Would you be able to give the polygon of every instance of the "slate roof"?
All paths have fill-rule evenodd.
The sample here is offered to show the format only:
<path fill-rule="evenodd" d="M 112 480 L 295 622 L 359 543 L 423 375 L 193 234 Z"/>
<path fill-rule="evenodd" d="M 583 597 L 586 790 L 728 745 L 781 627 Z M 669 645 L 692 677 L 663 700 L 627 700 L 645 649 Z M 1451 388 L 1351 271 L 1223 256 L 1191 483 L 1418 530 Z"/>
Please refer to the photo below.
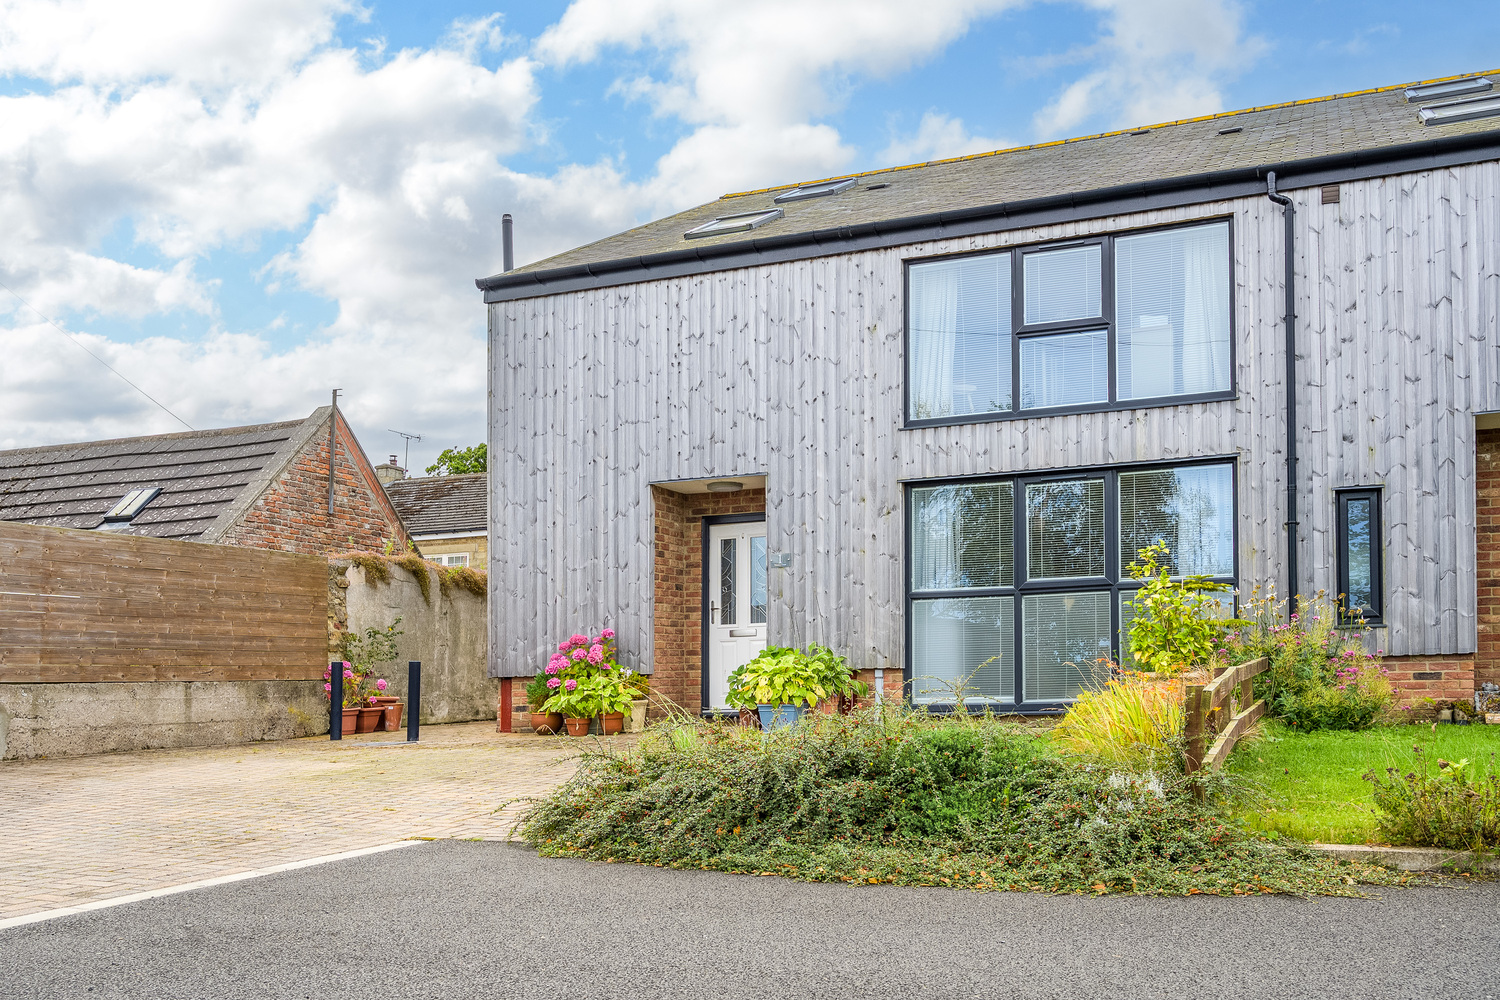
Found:
<path fill-rule="evenodd" d="M 305 420 L 0 451 L 0 520 L 83 529 L 97 528 L 110 508 L 133 488 L 155 486 L 163 491 L 128 524 L 117 529 L 123 533 L 192 540 L 202 538 L 222 518 L 232 518 L 259 496 L 266 484 L 303 448 L 311 434 L 326 423 L 330 407 L 321 407 Z"/>
<path fill-rule="evenodd" d="M 386 493 L 412 536 L 487 532 L 487 473 L 472 474 L 437 476 L 399 480 L 385 484 Z"/>
<path fill-rule="evenodd" d="M 840 194 L 775 205 L 774 196 L 813 179 L 764 190 L 727 194 L 715 201 L 478 282 L 484 290 L 535 282 L 548 273 L 633 260 L 646 269 L 671 252 L 699 253 L 730 245 L 770 244 L 793 234 L 818 233 L 837 243 L 840 228 L 876 225 L 983 206 L 998 206 L 1138 184 L 1367 152 L 1416 146 L 1435 149 L 1491 132 L 1500 140 L 1500 117 L 1431 126 L 1423 125 L 1417 113 L 1422 102 L 1406 104 L 1403 84 L 1381 89 L 1237 111 L 1135 129 L 851 175 L 859 183 Z M 687 240 L 684 232 L 719 216 L 780 207 L 785 215 L 754 230 Z M 1500 92 L 1500 74 L 1487 74 Z"/>

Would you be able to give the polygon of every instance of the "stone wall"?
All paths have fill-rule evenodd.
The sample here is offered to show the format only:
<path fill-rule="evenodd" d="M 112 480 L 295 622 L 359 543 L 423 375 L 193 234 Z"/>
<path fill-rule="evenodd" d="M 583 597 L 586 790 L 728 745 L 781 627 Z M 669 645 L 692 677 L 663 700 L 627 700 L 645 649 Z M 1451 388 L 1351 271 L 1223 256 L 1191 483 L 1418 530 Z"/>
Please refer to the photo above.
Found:
<path fill-rule="evenodd" d="M 455 586 L 444 586 L 441 570 L 423 565 L 429 585 L 426 598 L 412 570 L 383 559 L 390 578 L 385 583 L 348 557 L 329 561 L 329 660 L 338 659 L 339 636 L 348 631 L 362 633 L 367 627 L 382 629 L 401 617 L 397 661 L 378 667 L 375 674 L 390 681 L 389 692 L 406 700 L 409 660 L 422 662 L 421 722 L 425 724 L 489 719 L 495 717 L 499 680 L 487 677 L 488 605 L 484 597 Z"/>
<path fill-rule="evenodd" d="M 271 680 L 267 681 L 184 681 L 0 684 L 0 759 L 71 756 L 157 748 L 227 745 L 327 733 L 326 705 L 320 681 Z"/>

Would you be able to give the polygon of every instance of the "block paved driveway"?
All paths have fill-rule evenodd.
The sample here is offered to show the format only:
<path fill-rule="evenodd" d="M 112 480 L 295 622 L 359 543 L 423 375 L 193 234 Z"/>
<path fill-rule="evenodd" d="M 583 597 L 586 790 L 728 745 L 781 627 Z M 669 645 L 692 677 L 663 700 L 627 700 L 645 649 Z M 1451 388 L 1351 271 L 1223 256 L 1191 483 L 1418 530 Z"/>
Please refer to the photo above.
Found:
<path fill-rule="evenodd" d="M 494 811 L 506 799 L 545 791 L 566 779 L 574 769 L 572 758 L 586 741 L 495 733 L 493 722 L 424 727 L 418 745 L 377 745 L 403 739 L 404 733 L 378 733 L 332 742 L 325 737 L 227 747 L 157 750 L 75 758 L 0 762 L 0 919 L 217 877 L 412 838 L 503 838 L 522 806 Z M 605 742 L 615 745 L 632 737 L 615 737 Z"/>

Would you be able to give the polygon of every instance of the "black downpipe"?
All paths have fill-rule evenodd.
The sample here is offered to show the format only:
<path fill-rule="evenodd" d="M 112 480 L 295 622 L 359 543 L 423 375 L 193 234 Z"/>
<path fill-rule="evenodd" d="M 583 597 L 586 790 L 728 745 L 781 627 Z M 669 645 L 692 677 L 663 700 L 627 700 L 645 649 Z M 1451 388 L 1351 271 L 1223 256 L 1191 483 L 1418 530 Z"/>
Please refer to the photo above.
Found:
<path fill-rule="evenodd" d="M 510 272 L 513 268 L 513 222 L 512 217 L 508 212 L 502 215 L 502 264 L 503 272 Z"/>
<path fill-rule="evenodd" d="M 1285 523 L 1287 538 L 1287 595 L 1289 616 L 1298 613 L 1298 559 L 1297 422 L 1294 227 L 1295 208 L 1291 199 L 1277 192 L 1275 171 L 1267 173 L 1267 196 L 1274 202 L 1282 206 L 1284 219 L 1285 353 L 1286 421 L 1287 425 L 1286 457 L 1287 519 Z"/>

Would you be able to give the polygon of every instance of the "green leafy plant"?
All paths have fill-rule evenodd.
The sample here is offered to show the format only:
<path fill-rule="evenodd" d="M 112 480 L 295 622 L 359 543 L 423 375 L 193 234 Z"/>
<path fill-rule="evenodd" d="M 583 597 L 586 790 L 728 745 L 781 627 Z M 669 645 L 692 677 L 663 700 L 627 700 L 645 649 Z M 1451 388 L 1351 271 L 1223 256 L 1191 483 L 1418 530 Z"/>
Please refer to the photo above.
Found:
<path fill-rule="evenodd" d="M 1180 769 L 1184 712 L 1182 692 L 1173 685 L 1150 682 L 1128 675 L 1108 682 L 1098 691 L 1083 691 L 1049 734 L 1054 743 L 1066 752 L 1140 773 Z"/>
<path fill-rule="evenodd" d="M 574 777 L 526 811 L 517 833 L 543 854 L 784 876 L 815 881 L 1102 893 L 1235 894 L 1283 892 L 1357 895 L 1359 880 L 1393 884 L 1406 876 L 1372 866 L 1341 863 L 1238 830 L 1215 812 L 1215 785 L 1201 804 L 1193 795 L 1193 783 L 1179 775 L 1133 776 L 1057 753 L 1054 744 L 1034 729 L 1005 723 L 992 716 L 940 717 L 885 704 L 849 715 L 814 716 L 801 725 L 766 733 L 725 724 L 669 724 L 647 734 L 638 747 L 623 753 L 584 753 Z M 1228 780 L 1212 771 L 1204 781 Z"/>
<path fill-rule="evenodd" d="M 399 628 L 402 618 L 398 616 L 391 624 L 382 629 L 370 626 L 361 632 L 345 632 L 340 636 L 339 647 L 345 662 L 343 666 L 342 707 L 351 708 L 365 704 L 372 695 L 367 687 L 376 665 L 395 661 L 398 655 L 397 638 L 405 633 Z M 331 698 L 331 669 L 325 669 L 325 696 Z M 386 683 L 383 679 L 377 682 L 379 692 L 384 693 Z"/>
<path fill-rule="evenodd" d="M 805 654 L 816 673 L 817 683 L 826 691 L 826 697 L 840 699 L 841 703 L 867 697 L 869 693 L 869 685 L 857 679 L 846 658 L 836 653 L 829 647 L 816 643 L 808 646 Z"/>
<path fill-rule="evenodd" d="M 443 450 L 439 455 L 436 462 L 425 470 L 428 475 L 450 475 L 480 473 L 487 471 L 487 444 L 481 443 L 467 448 L 454 447 Z"/>
<path fill-rule="evenodd" d="M 1266 655 L 1271 668 L 1255 680 L 1256 696 L 1266 699 L 1270 715 L 1301 731 L 1328 729 L 1356 730 L 1366 728 L 1391 715 L 1397 694 L 1379 661 L 1382 651 L 1365 653 L 1365 632 L 1346 627 L 1347 618 L 1320 594 L 1301 601 L 1299 611 L 1287 616 L 1274 594 L 1250 600 L 1245 623 L 1223 637 L 1219 658 L 1236 663 Z"/>
<path fill-rule="evenodd" d="M 1402 774 L 1396 767 L 1387 768 L 1384 777 L 1373 771 L 1364 775 L 1374 786 L 1378 831 L 1393 844 L 1436 847 L 1454 850 L 1493 850 L 1500 847 L 1500 776 L 1495 773 L 1493 755 L 1486 775 L 1466 758 L 1453 762 L 1437 759 L 1438 774 L 1432 774 L 1419 748 L 1413 747 L 1422 761 L 1419 769 Z"/>
<path fill-rule="evenodd" d="M 737 668 L 729 675 L 727 703 L 733 707 L 753 709 L 760 705 L 800 705 L 815 706 L 819 700 L 828 696 L 828 690 L 821 682 L 831 669 L 826 660 L 818 660 L 799 650 L 788 647 L 768 647 L 747 663 Z"/>
<path fill-rule="evenodd" d="M 1145 583 L 1129 597 L 1135 616 L 1129 632 L 1130 651 L 1137 665 L 1144 671 L 1171 674 L 1190 668 L 1204 666 L 1210 661 L 1226 629 L 1240 623 L 1224 619 L 1221 605 L 1213 595 L 1231 590 L 1229 585 L 1215 582 L 1207 575 L 1189 575 L 1174 581 L 1167 546 L 1160 541 L 1138 551 L 1139 562 L 1132 562 L 1129 567 L 1132 578 Z"/>
<path fill-rule="evenodd" d="M 532 711 L 540 712 L 542 707 L 553 693 L 547 684 L 548 676 L 544 673 L 540 673 L 527 683 L 525 691 L 529 707 Z"/>

